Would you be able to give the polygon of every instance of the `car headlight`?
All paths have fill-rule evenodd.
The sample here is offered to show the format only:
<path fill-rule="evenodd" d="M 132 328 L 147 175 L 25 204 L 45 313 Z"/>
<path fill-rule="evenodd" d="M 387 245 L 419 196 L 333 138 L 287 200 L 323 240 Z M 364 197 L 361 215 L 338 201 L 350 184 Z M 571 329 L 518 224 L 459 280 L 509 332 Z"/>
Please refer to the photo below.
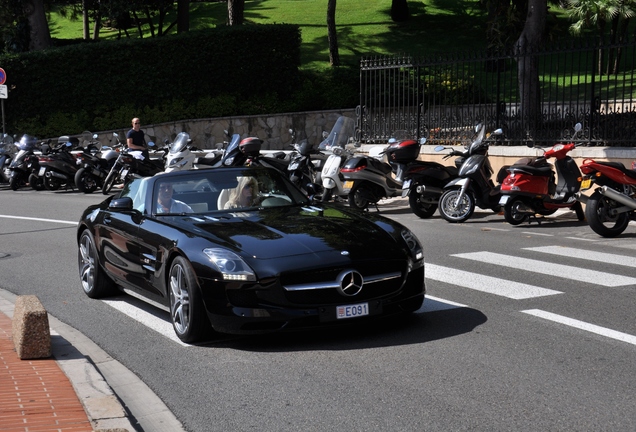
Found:
<path fill-rule="evenodd" d="M 211 263 L 223 276 L 223 280 L 242 281 L 255 281 L 256 277 L 252 269 L 236 254 L 228 250 L 217 248 L 206 248 L 203 251 L 209 259 Z"/>
<path fill-rule="evenodd" d="M 416 266 L 418 267 L 423 264 L 423 259 L 424 257 L 423 253 L 423 249 L 419 241 L 415 235 L 411 231 L 407 229 L 403 229 L 401 232 L 402 237 L 406 243 L 407 246 L 411 254 L 414 264 L 420 264 Z"/>

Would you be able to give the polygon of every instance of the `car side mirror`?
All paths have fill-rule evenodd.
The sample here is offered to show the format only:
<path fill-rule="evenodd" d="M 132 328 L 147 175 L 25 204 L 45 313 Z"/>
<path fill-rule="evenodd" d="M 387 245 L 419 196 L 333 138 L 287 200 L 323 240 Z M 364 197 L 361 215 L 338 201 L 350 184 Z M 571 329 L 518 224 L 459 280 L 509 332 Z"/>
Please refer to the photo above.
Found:
<path fill-rule="evenodd" d="M 133 203 L 132 198 L 128 197 L 124 197 L 122 198 L 116 198 L 111 201 L 109 205 L 109 210 L 126 211 L 133 211 Z"/>

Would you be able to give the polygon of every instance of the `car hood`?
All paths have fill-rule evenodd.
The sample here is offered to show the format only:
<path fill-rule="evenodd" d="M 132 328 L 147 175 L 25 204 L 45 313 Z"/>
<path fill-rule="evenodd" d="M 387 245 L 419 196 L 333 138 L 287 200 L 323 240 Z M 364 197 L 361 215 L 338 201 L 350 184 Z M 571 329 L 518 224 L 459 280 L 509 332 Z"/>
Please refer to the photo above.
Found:
<path fill-rule="evenodd" d="M 399 255 L 400 247 L 390 233 L 399 229 L 392 221 L 379 217 L 366 217 L 357 213 L 330 207 L 285 207 L 242 213 L 228 213 L 203 217 L 187 217 L 178 222 L 187 225 L 193 234 L 207 237 L 214 242 L 248 254 L 255 258 L 264 259 L 334 251 L 355 253 L 358 258 L 371 257 L 378 258 L 379 254 L 394 258 Z"/>

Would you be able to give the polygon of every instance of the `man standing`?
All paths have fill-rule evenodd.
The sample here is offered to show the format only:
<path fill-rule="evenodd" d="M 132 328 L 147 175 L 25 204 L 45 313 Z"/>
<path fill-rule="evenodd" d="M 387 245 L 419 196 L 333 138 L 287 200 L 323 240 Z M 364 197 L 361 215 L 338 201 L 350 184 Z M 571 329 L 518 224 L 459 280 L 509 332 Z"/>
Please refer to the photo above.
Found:
<path fill-rule="evenodd" d="M 132 118 L 132 129 L 128 131 L 127 136 L 127 147 L 133 150 L 138 150 L 142 151 L 143 159 L 145 160 L 149 158 L 148 150 L 146 146 L 145 138 L 144 133 L 140 128 L 140 118 Z"/>

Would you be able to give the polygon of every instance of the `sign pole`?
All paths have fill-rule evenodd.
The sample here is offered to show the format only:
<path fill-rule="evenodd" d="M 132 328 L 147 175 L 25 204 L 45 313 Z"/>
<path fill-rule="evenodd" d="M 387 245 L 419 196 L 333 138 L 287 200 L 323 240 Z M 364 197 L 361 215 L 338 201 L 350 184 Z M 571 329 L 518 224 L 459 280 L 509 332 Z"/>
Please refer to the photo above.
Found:
<path fill-rule="evenodd" d="M 3 135 L 6 134 L 5 125 L 5 116 L 4 103 L 4 99 L 0 99 L 1 108 L 2 112 L 2 129 Z"/>
<path fill-rule="evenodd" d="M 5 125 L 5 120 L 4 101 L 8 96 L 8 91 L 7 86 L 4 85 L 7 77 L 6 73 L 4 69 L 0 68 L 0 101 L 2 113 L 2 131 L 3 135 L 6 134 Z"/>

